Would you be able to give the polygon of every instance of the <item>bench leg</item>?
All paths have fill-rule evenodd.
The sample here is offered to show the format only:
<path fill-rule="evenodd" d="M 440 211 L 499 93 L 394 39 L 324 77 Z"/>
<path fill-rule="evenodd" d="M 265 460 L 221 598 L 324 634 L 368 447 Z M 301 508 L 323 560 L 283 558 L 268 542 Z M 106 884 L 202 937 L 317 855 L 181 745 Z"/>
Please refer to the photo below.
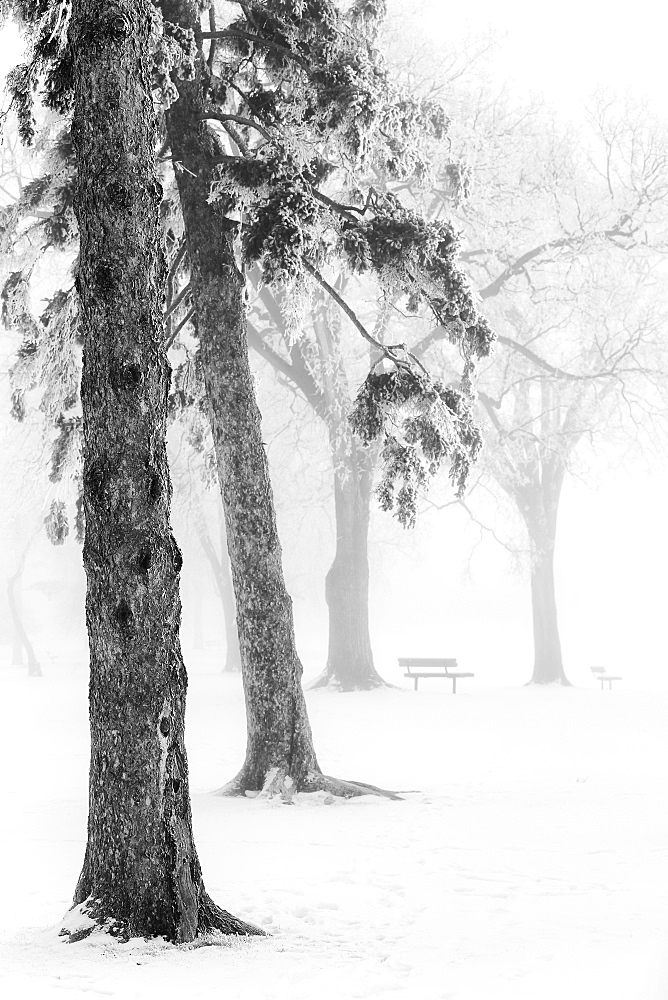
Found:
<path fill-rule="evenodd" d="M 454 696 L 456 693 L 456 684 L 457 678 L 455 677 L 452 678 L 453 684 L 452 692 Z"/>
<path fill-rule="evenodd" d="M 414 680 L 414 691 L 417 691 L 418 689 L 418 682 L 419 678 L 415 677 Z"/>

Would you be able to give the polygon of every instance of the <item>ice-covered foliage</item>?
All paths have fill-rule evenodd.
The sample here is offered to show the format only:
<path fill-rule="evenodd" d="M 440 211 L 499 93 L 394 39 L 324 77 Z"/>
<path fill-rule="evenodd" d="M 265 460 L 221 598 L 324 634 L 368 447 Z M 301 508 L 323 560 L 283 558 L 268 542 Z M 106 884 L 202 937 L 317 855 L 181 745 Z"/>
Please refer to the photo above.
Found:
<path fill-rule="evenodd" d="M 210 196 L 236 226 L 243 260 L 260 266 L 263 282 L 290 290 L 285 298 L 292 335 L 298 337 L 304 299 L 319 285 L 353 321 L 359 332 L 393 362 L 397 357 L 368 333 L 327 279 L 332 266 L 351 275 L 373 277 L 384 296 L 400 298 L 409 313 L 424 307 L 462 353 L 464 369 L 457 408 L 444 401 L 409 353 L 401 356 L 400 378 L 412 377 L 415 390 L 400 417 L 404 430 L 397 440 L 406 453 L 400 462 L 389 424 L 385 427 L 383 501 L 409 523 L 414 515 L 414 492 L 441 463 L 449 464 L 459 489 L 475 453 L 470 417 L 462 415 L 472 397 L 471 373 L 476 359 L 489 353 L 493 338 L 458 264 L 459 235 L 448 221 L 428 222 L 387 190 L 392 181 L 429 182 L 432 145 L 446 138 L 451 121 L 439 103 L 402 92 L 393 84 L 374 39 L 385 10 L 384 0 L 360 0 L 344 5 L 327 0 L 255 0 L 236 6 L 224 26 L 217 26 L 215 8 L 200 2 L 202 32 L 164 20 L 161 4 L 149 5 L 156 109 L 167 109 L 178 98 L 178 80 L 201 79 L 208 130 L 220 153 Z M 68 122 L 72 96 L 72 55 L 68 37 L 70 0 L 15 1 L 13 9 L 27 30 L 30 46 L 27 60 L 12 73 L 10 88 L 22 138 L 29 143 L 35 135 L 34 92 L 41 86 L 43 103 L 64 118 L 58 149 L 45 175 L 26 187 L 19 202 L 0 216 L 0 239 L 16 242 L 32 211 L 45 246 L 64 248 L 75 244 L 77 236 L 72 204 L 74 184 Z M 195 394 L 185 390 L 178 365 L 171 410 L 190 422 L 188 435 L 195 445 L 201 438 L 204 416 Z M 188 311 L 175 312 L 167 332 L 171 342 L 190 321 Z M 49 406 L 61 445 L 70 414 Z M 368 395 L 380 387 L 373 371 L 361 391 Z M 390 420 L 386 400 L 379 399 L 379 415 Z M 167 299 L 178 302 L 178 291 L 170 286 Z M 185 296 L 187 274 L 178 286 Z M 430 450 L 429 437 L 441 443 Z"/>
<path fill-rule="evenodd" d="M 58 496 L 45 523 L 49 538 L 56 544 L 63 542 L 69 530 L 66 500 L 76 505 L 80 497 L 82 464 L 79 389 L 81 370 L 81 350 L 78 326 L 78 299 L 73 288 L 55 293 L 39 319 L 32 315 L 29 300 L 29 281 L 20 271 L 9 276 L 2 292 L 2 319 L 5 327 L 21 335 L 22 339 L 9 373 L 11 386 L 12 416 L 19 421 L 25 419 L 27 394 L 36 389 L 40 390 L 39 408 L 43 415 L 45 429 L 56 432 L 51 440 L 51 460 L 50 481 L 58 486 Z"/>
<path fill-rule="evenodd" d="M 387 423 L 388 442 L 381 451 L 385 469 L 381 490 L 384 507 L 395 509 L 406 524 L 414 519 L 416 491 L 441 464 L 449 464 L 459 490 L 479 446 L 470 412 L 462 409 L 472 398 L 471 378 L 475 360 L 489 354 L 494 334 L 479 312 L 465 276 L 458 265 L 459 235 L 448 221 L 429 222 L 390 193 L 387 184 L 408 179 L 421 185 L 430 179 L 430 148 L 447 135 L 450 122 L 441 105 L 402 93 L 392 84 L 374 40 L 385 3 L 361 0 L 344 10 L 326 0 L 293 3 L 269 0 L 248 8 L 216 36 L 211 89 L 212 117 L 221 122 L 230 152 L 222 155 L 211 196 L 239 213 L 239 237 L 245 262 L 259 264 L 265 283 L 286 285 L 290 302 L 297 284 L 312 280 L 331 293 L 330 269 L 373 277 L 386 297 L 401 300 L 408 312 L 417 312 L 423 305 L 463 355 L 465 375 L 459 388 L 460 412 L 456 420 L 444 402 L 435 407 L 425 376 L 409 354 L 404 354 L 396 378 L 411 379 L 415 394 L 426 393 L 419 419 L 413 411 L 416 402 L 395 400 L 394 414 L 407 429 L 400 436 L 403 460 L 391 444 L 392 430 Z M 371 402 L 380 385 L 373 371 L 361 392 Z M 423 447 L 430 433 L 441 444 L 428 456 Z M 389 409 L 379 401 L 378 416 L 389 421 Z M 375 344 L 381 354 L 391 358 L 380 341 Z"/>
<path fill-rule="evenodd" d="M 29 39 L 29 46 L 26 61 L 13 68 L 7 76 L 7 88 L 11 96 L 13 109 L 16 114 L 22 140 L 29 144 L 35 138 L 34 94 L 41 86 L 41 101 L 45 106 L 61 115 L 67 115 L 71 112 L 73 99 L 72 52 L 68 37 L 71 8 L 71 0 L 15 0 L 11 5 L 15 17 L 25 30 Z"/>
<path fill-rule="evenodd" d="M 197 49 L 193 32 L 183 29 L 176 25 L 163 21 L 160 11 L 152 7 L 151 14 L 153 19 L 152 23 L 151 42 L 153 57 L 154 83 L 154 94 L 157 106 L 167 109 L 178 99 L 178 91 L 173 79 L 173 74 L 183 79 L 190 79 L 194 76 L 197 57 Z"/>
<path fill-rule="evenodd" d="M 0 6 L 0 20 L 3 9 L 12 10 L 16 19 L 23 28 L 29 41 L 26 60 L 13 68 L 7 76 L 7 88 L 11 96 L 11 105 L 17 117 L 21 139 L 28 144 L 32 143 L 36 135 L 35 94 L 39 89 L 41 103 L 64 117 L 72 112 L 73 92 L 73 70 L 72 51 L 68 35 L 71 13 L 71 0 L 11 0 Z M 178 96 L 172 73 L 189 80 L 194 75 L 197 51 L 193 33 L 163 20 L 159 9 L 147 2 L 145 12 L 151 23 L 150 41 L 154 71 L 154 94 L 157 107 L 168 108 Z"/>
<path fill-rule="evenodd" d="M 49 512 L 44 520 L 47 535 L 50 541 L 55 545 L 59 545 L 63 544 L 69 533 L 69 525 L 65 509 L 65 505 L 62 501 L 54 500 L 51 505 Z"/>
<path fill-rule="evenodd" d="M 371 371 L 358 393 L 350 419 L 355 430 L 366 444 L 380 439 L 382 443 L 383 474 L 377 492 L 382 509 L 389 511 L 394 510 L 399 521 L 406 527 L 414 526 L 419 492 L 447 459 L 450 464 L 450 477 L 459 494 L 463 492 L 470 468 L 480 450 L 482 439 L 471 413 L 469 399 L 460 391 L 433 379 L 425 372 L 399 364 L 393 371 Z"/>

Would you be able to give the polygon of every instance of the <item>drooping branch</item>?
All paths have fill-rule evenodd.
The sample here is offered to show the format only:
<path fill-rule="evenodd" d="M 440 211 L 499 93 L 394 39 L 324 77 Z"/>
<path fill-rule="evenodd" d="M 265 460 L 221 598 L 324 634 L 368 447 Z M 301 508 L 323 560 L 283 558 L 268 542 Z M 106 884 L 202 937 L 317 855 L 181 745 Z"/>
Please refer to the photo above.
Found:
<path fill-rule="evenodd" d="M 410 370 L 411 362 L 397 356 L 396 352 L 401 351 L 409 358 L 413 360 L 424 370 L 424 365 L 407 349 L 406 344 L 384 345 L 369 333 L 359 319 L 354 311 L 348 304 L 324 278 L 316 268 L 304 259 L 303 264 L 305 269 L 330 296 L 348 317 L 364 339 L 378 350 L 382 356 L 386 357 L 399 368 Z"/>
<path fill-rule="evenodd" d="M 308 261 L 304 260 L 303 263 L 305 269 L 339 306 L 348 317 L 359 332 L 366 341 L 383 353 L 389 350 L 382 343 L 374 338 L 366 329 L 350 306 L 345 301 L 326 280 L 315 267 L 311 265 Z"/>

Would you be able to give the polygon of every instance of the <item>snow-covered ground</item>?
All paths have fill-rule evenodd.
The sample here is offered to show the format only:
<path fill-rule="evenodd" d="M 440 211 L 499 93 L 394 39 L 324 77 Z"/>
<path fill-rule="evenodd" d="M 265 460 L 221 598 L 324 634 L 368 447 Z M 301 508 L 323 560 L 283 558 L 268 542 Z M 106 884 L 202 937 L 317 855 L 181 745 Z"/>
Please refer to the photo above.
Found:
<path fill-rule="evenodd" d="M 469 679 L 454 699 L 441 681 L 426 682 L 417 694 L 406 688 L 359 694 L 309 693 L 308 704 L 321 764 L 328 773 L 410 791 L 401 803 L 371 798 L 325 805 L 318 796 L 300 796 L 292 806 L 261 799 L 230 800 L 208 794 L 234 774 L 243 757 L 244 721 L 240 679 L 219 674 L 211 655 L 188 658 L 191 674 L 187 736 L 196 837 L 208 890 L 221 906 L 269 931 L 270 937 L 183 949 L 144 940 L 121 944 L 101 934 L 70 946 L 57 937 L 83 858 L 87 803 L 87 685 L 84 667 L 56 661 L 41 680 L 29 679 L 15 668 L 3 667 L 0 680 L 2 770 L 0 992 L 3 997 L 35 997 L 204 998 L 263 1000 L 344 1000 L 369 997 L 432 1000 L 660 1000 L 668 999 L 668 693 L 626 690 L 566 689 L 489 688 Z"/>

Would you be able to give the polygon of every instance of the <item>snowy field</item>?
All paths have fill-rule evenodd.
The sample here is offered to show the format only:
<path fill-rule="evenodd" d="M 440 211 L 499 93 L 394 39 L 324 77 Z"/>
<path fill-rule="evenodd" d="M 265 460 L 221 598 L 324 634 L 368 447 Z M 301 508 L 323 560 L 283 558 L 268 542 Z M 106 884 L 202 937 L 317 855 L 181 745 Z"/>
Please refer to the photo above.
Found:
<path fill-rule="evenodd" d="M 228 1000 L 344 1000 L 369 997 L 422 1000 L 668 1000 L 668 693 L 632 690 L 564 689 L 486 688 L 473 679 L 453 698 L 441 681 L 424 682 L 417 695 L 407 688 L 352 695 L 313 692 L 307 699 L 320 761 L 325 772 L 409 791 L 401 803 L 372 798 L 326 805 L 319 796 L 298 796 L 294 806 L 261 799 L 228 800 L 209 793 L 235 773 L 243 757 L 244 723 L 240 678 L 218 674 L 211 654 L 198 660 L 191 653 L 188 728 L 195 833 L 208 891 L 221 906 L 269 931 L 270 937 L 182 949 L 140 939 L 123 945 L 101 934 L 70 946 L 57 937 L 83 858 L 87 802 L 87 682 L 84 667 L 55 661 L 40 681 L 3 665 L 1 676 L 3 789 L 1 838 L 3 843 L 0 994 L 4 997 L 224 998 Z"/>

